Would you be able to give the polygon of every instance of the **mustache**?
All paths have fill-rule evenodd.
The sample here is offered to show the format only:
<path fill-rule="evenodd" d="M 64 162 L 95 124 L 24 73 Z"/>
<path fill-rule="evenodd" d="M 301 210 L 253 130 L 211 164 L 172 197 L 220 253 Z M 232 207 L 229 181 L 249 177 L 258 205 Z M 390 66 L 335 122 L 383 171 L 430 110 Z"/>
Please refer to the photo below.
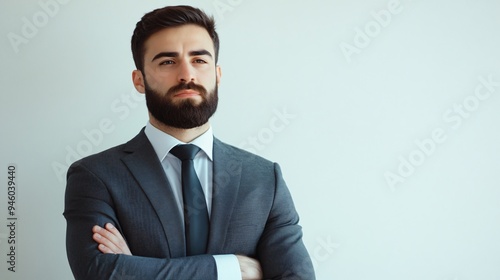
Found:
<path fill-rule="evenodd" d="M 176 94 L 178 92 L 184 90 L 194 90 L 200 93 L 200 95 L 205 96 L 207 95 L 207 90 L 201 85 L 195 83 L 191 81 L 192 82 L 186 83 L 181 83 L 170 88 L 167 92 L 167 96 L 172 96 Z"/>

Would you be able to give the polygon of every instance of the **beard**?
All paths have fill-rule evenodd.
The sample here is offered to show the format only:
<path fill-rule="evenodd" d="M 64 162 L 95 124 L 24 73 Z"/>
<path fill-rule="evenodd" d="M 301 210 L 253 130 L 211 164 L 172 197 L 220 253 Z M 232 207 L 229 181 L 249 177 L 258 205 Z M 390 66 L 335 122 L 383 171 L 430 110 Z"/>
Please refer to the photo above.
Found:
<path fill-rule="evenodd" d="M 145 88 L 146 104 L 152 116 L 162 123 L 168 126 L 183 129 L 188 129 L 198 127 L 208 122 L 209 118 L 214 114 L 217 108 L 218 100 L 218 88 L 216 84 L 214 88 L 209 94 L 204 87 L 193 82 L 185 83 L 181 83 L 172 87 L 164 94 L 150 88 L 145 79 Z M 188 98 L 175 102 L 172 98 L 178 91 L 189 89 L 197 91 L 202 99 L 201 102 Z"/>

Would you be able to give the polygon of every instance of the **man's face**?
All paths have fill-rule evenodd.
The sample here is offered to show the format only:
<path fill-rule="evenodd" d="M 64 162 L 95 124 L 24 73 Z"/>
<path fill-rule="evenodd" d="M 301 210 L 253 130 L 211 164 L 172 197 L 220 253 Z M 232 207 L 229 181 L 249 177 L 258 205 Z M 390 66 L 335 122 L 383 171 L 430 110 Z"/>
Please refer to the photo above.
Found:
<path fill-rule="evenodd" d="M 217 88 L 220 78 L 220 68 L 215 65 L 214 49 L 213 42 L 208 33 L 204 28 L 194 25 L 185 25 L 178 27 L 164 29 L 152 35 L 145 43 L 144 69 L 143 73 L 137 70 L 133 74 L 134 84 L 139 91 L 145 93 L 148 109 L 153 117 L 166 125 L 183 129 L 196 127 L 205 124 L 215 111 L 217 106 Z"/>

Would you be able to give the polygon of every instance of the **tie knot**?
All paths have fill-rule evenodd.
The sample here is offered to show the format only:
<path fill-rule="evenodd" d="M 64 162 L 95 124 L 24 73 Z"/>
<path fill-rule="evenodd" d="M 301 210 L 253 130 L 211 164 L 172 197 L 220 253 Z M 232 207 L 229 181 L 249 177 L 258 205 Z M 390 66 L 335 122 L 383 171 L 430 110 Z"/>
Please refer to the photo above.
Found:
<path fill-rule="evenodd" d="M 201 149 L 192 144 L 183 144 L 175 146 L 171 149 L 170 153 L 177 157 L 178 158 L 182 161 L 187 160 L 192 160 L 195 156 L 200 150 Z"/>

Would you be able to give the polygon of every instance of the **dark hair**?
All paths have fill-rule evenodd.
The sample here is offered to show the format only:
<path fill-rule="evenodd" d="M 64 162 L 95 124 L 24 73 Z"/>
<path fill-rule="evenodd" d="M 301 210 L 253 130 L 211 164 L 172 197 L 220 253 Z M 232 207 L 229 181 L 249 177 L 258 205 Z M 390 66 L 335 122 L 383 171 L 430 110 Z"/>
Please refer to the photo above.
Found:
<path fill-rule="evenodd" d="M 219 40 L 218 35 L 215 30 L 215 21 L 201 10 L 190 6 L 180 5 L 182 6 L 169 6 L 151 11 L 143 16 L 141 20 L 137 23 L 131 41 L 132 54 L 137 69 L 143 71 L 145 50 L 144 45 L 148 38 L 155 33 L 169 27 L 176 27 L 188 24 L 194 24 L 206 29 L 212 40 L 214 45 L 215 55 L 215 63 L 218 59 L 219 45 Z"/>

